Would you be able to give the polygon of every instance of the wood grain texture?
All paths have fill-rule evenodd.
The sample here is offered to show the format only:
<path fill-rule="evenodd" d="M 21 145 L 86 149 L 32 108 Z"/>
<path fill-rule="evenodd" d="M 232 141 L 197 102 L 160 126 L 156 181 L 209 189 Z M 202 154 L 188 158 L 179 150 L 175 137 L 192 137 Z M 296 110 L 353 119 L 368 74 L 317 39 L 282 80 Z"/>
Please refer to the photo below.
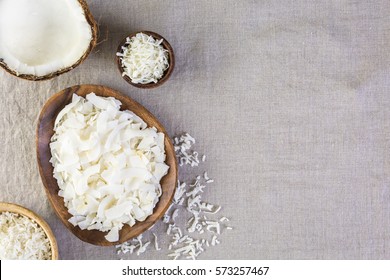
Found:
<path fill-rule="evenodd" d="M 65 89 L 51 97 L 44 106 L 40 114 L 37 127 L 36 145 L 39 170 L 47 195 L 57 215 L 68 229 L 79 238 L 84 241 L 95 245 L 106 246 L 110 246 L 120 244 L 137 236 L 152 226 L 155 222 L 161 218 L 168 208 L 172 200 L 176 187 L 178 174 L 177 169 L 177 161 L 172 143 L 164 128 L 157 119 L 140 104 L 128 97 L 123 95 L 116 91 L 103 86 L 91 85 L 79 85 Z M 159 201 L 156 206 L 152 215 L 142 222 L 138 222 L 132 227 L 125 225 L 120 232 L 119 238 L 119 242 L 110 242 L 105 239 L 106 234 L 97 230 L 82 230 L 78 227 L 74 227 L 68 220 L 71 216 L 68 212 L 62 197 L 58 196 L 59 187 L 56 180 L 53 176 L 53 167 L 49 161 L 51 157 L 49 145 L 51 137 L 54 133 L 53 129 L 56 116 L 66 105 L 70 103 L 74 93 L 84 97 L 91 92 L 104 97 L 114 97 L 122 102 L 121 110 L 131 110 L 145 121 L 149 127 L 154 127 L 160 132 L 165 133 L 165 140 L 166 164 L 170 167 L 167 175 L 161 179 L 162 193 Z"/>
<path fill-rule="evenodd" d="M 51 79 L 69 71 L 79 66 L 82 62 L 86 60 L 89 55 L 96 45 L 98 36 L 98 26 L 92 14 L 89 9 L 88 5 L 85 0 L 78 0 L 84 12 L 85 17 L 88 23 L 91 27 L 92 38 L 87 50 L 80 59 L 71 66 L 64 68 L 52 73 L 42 76 L 37 76 L 30 74 L 19 74 L 14 70 L 8 67 L 6 63 L 0 60 L 0 65 L 4 70 L 13 75 L 19 78 L 32 81 L 43 81 Z"/>
<path fill-rule="evenodd" d="M 165 72 L 162 78 L 156 83 L 152 82 L 147 84 L 134 84 L 128 76 L 123 76 L 122 74 L 124 70 L 121 64 L 120 57 L 116 56 L 116 62 L 121 75 L 124 80 L 133 86 L 144 89 L 150 89 L 155 88 L 163 84 L 168 80 L 172 73 L 175 66 L 175 58 L 173 49 L 169 43 L 165 38 L 158 34 L 154 32 L 148 31 L 139 31 L 130 34 L 125 37 L 118 46 L 117 53 L 122 53 L 122 46 L 128 46 L 126 39 L 134 36 L 138 33 L 143 33 L 153 37 L 157 40 L 163 39 L 162 44 L 164 48 L 168 51 L 168 57 L 169 67 Z"/>
<path fill-rule="evenodd" d="M 3 212 L 10 212 L 22 215 L 27 217 L 34 221 L 43 229 L 49 240 L 51 248 L 52 254 L 52 260 L 57 260 L 58 258 L 58 248 L 56 239 L 52 231 L 47 223 L 39 215 L 28 209 L 19 205 L 11 203 L 0 202 L 0 213 Z"/>

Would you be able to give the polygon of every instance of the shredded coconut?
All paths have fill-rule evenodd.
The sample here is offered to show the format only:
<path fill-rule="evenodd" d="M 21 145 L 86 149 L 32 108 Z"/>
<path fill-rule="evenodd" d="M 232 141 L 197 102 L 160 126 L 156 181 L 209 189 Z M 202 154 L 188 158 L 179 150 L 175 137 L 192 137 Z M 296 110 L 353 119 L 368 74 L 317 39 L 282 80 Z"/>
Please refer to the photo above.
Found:
<path fill-rule="evenodd" d="M 52 255 L 49 239 L 42 228 L 34 221 L 24 216 L 18 214 L 7 212 L 0 212 L 0 260 L 47 260 L 51 259 Z"/>
<path fill-rule="evenodd" d="M 142 240 L 143 236 L 142 234 L 137 237 L 127 242 L 125 242 L 119 245 L 116 245 L 118 255 L 119 254 L 127 254 L 125 253 L 133 254 L 137 248 L 137 254 L 138 256 L 146 251 L 146 249 L 150 243 L 151 242 L 146 242 L 144 246 Z"/>
<path fill-rule="evenodd" d="M 216 235 L 215 234 L 212 238 L 211 243 L 212 246 L 214 246 L 220 243 L 219 240 L 218 240 Z"/>
<path fill-rule="evenodd" d="M 187 182 L 178 182 L 176 191 L 171 205 L 165 214 L 162 220 L 164 224 L 167 224 L 165 233 L 170 239 L 167 248 L 169 250 L 168 257 L 174 259 L 195 259 L 205 251 L 205 247 L 216 246 L 220 243 L 218 236 L 222 233 L 221 228 L 231 229 L 233 228 L 225 224 L 230 220 L 226 217 L 220 217 L 215 219 L 209 218 L 217 214 L 223 207 L 201 200 L 205 187 L 214 182 L 214 180 L 210 179 L 208 173 L 204 171 L 203 176 L 197 175 L 193 181 Z M 198 153 L 192 151 L 192 146 L 195 142 L 194 138 L 188 134 L 184 134 L 173 139 L 177 156 L 182 165 L 198 166 L 199 162 L 198 158 Z M 187 212 L 179 216 L 190 215 L 185 225 L 180 227 L 177 223 L 179 222 L 177 218 L 179 214 L 183 210 Z M 157 236 L 154 232 L 155 249 L 159 248 L 157 244 Z M 123 253 L 133 253 L 133 251 L 128 250 L 125 245 Z M 133 242 L 129 244 L 139 244 Z M 119 244 L 118 249 L 122 248 Z"/>
<path fill-rule="evenodd" d="M 142 246 L 140 246 L 137 252 L 137 254 L 138 256 L 146 251 L 146 250 L 148 246 L 151 242 L 149 242 L 151 241 L 147 242 Z"/>
<path fill-rule="evenodd" d="M 154 233 L 153 232 L 154 238 L 154 242 L 155 248 L 157 251 L 161 250 L 161 249 L 158 244 L 158 239 L 156 234 Z"/>
<path fill-rule="evenodd" d="M 163 40 L 157 40 L 151 36 L 141 33 L 137 33 L 136 35 L 130 38 L 126 38 L 126 45 L 122 47 L 122 52 L 116 53 L 120 58 L 121 64 L 124 70 L 122 74 L 123 76 L 127 76 L 131 79 L 132 83 L 139 84 L 157 83 L 163 76 L 165 71 L 169 67 L 168 56 L 168 52 L 161 44 Z"/>
<path fill-rule="evenodd" d="M 172 219 L 174 223 L 175 221 L 175 220 L 178 216 L 179 209 L 175 209 L 172 215 Z"/>
<path fill-rule="evenodd" d="M 194 143 L 195 145 L 195 139 L 187 133 L 180 136 L 174 138 L 174 148 L 179 162 L 179 166 L 188 165 L 193 166 L 191 167 L 198 166 L 199 164 L 199 158 L 198 160 L 199 153 L 195 151 L 191 151 L 191 148 Z"/>

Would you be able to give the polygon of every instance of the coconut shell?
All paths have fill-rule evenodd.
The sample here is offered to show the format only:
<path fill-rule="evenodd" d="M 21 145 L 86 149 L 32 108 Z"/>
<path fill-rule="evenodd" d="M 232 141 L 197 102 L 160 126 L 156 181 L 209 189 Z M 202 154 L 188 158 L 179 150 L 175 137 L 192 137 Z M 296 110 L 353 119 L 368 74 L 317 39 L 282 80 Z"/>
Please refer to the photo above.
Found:
<path fill-rule="evenodd" d="M 84 12 L 87 21 L 91 28 L 92 34 L 92 38 L 88 48 L 84 54 L 76 63 L 69 67 L 61 69 L 55 72 L 48 74 L 44 76 L 36 76 L 29 74 L 19 74 L 15 71 L 9 68 L 7 64 L 0 59 L 0 66 L 9 73 L 19 78 L 32 81 L 39 81 L 48 80 L 58 76 L 69 71 L 73 69 L 82 63 L 88 56 L 96 45 L 98 36 L 98 26 L 92 14 L 89 9 L 88 5 L 85 0 L 78 0 Z"/>

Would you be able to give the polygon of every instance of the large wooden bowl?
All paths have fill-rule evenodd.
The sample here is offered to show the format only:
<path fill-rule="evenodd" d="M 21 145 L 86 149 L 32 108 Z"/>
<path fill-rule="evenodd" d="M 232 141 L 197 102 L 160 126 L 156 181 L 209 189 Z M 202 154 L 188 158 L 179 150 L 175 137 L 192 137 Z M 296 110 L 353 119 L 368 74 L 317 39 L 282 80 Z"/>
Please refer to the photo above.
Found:
<path fill-rule="evenodd" d="M 3 212 L 9 212 L 21 215 L 27 217 L 32 220 L 34 221 L 42 228 L 49 240 L 51 249 L 52 256 L 52 260 L 57 260 L 58 258 L 58 248 L 56 239 L 52 231 L 47 223 L 38 215 L 32 211 L 19 205 L 11 203 L 0 202 L 0 213 Z"/>
<path fill-rule="evenodd" d="M 161 218 L 168 208 L 172 200 L 176 188 L 177 180 L 177 161 L 172 143 L 164 128 L 156 118 L 142 106 L 138 103 L 130 98 L 121 94 L 114 90 L 103 86 L 91 85 L 79 85 L 65 89 L 54 95 L 47 101 L 42 110 L 39 117 L 37 128 L 36 144 L 37 148 L 37 157 L 40 175 L 50 202 L 59 218 L 70 231 L 80 239 L 91 244 L 103 246 L 110 246 L 120 244 L 137 236 L 152 226 L 157 221 Z M 59 188 L 56 180 L 53 176 L 53 166 L 49 161 L 51 157 L 49 145 L 51 137 L 54 133 L 53 129 L 56 116 L 66 105 L 70 103 L 74 93 L 84 97 L 93 91 L 96 95 L 107 97 L 110 96 L 116 98 L 122 102 L 121 110 L 131 110 L 145 121 L 149 127 L 154 127 L 160 132 L 165 133 L 165 141 L 166 163 L 170 168 L 167 175 L 162 178 L 161 182 L 162 190 L 162 194 L 159 201 L 155 207 L 152 215 L 142 222 L 138 222 L 132 227 L 125 225 L 120 232 L 118 242 L 110 242 L 105 239 L 106 232 L 101 232 L 97 230 L 82 230 L 78 227 L 73 226 L 68 220 L 71 216 L 65 206 L 63 198 L 58 195 Z"/>

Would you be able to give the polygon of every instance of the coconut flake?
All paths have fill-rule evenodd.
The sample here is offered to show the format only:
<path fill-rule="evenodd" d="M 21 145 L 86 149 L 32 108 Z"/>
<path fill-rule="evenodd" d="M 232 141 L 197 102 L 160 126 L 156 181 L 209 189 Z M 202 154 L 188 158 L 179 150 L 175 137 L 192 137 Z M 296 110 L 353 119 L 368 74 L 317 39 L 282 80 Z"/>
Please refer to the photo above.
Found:
<path fill-rule="evenodd" d="M 131 111 L 120 111 L 121 102 L 111 97 L 101 97 L 91 93 L 84 98 L 73 94 L 72 102 L 59 113 L 55 123 L 55 132 L 51 140 L 50 146 L 52 157 L 50 161 L 54 168 L 53 174 L 59 185 L 59 195 L 64 198 L 65 205 L 72 216 L 69 221 L 82 229 L 95 230 L 107 232 L 106 239 L 111 242 L 119 241 L 119 232 L 125 223 L 132 227 L 137 221 L 143 221 L 152 214 L 162 192 L 160 182 L 161 178 L 168 172 L 169 167 L 165 164 L 164 135 L 157 132 L 155 128 L 147 128 L 145 123 Z"/>
<path fill-rule="evenodd" d="M 119 232 L 118 227 L 114 227 L 114 229 L 113 227 L 107 235 L 105 235 L 105 237 L 106 239 L 111 242 L 114 242 L 119 240 Z"/>

